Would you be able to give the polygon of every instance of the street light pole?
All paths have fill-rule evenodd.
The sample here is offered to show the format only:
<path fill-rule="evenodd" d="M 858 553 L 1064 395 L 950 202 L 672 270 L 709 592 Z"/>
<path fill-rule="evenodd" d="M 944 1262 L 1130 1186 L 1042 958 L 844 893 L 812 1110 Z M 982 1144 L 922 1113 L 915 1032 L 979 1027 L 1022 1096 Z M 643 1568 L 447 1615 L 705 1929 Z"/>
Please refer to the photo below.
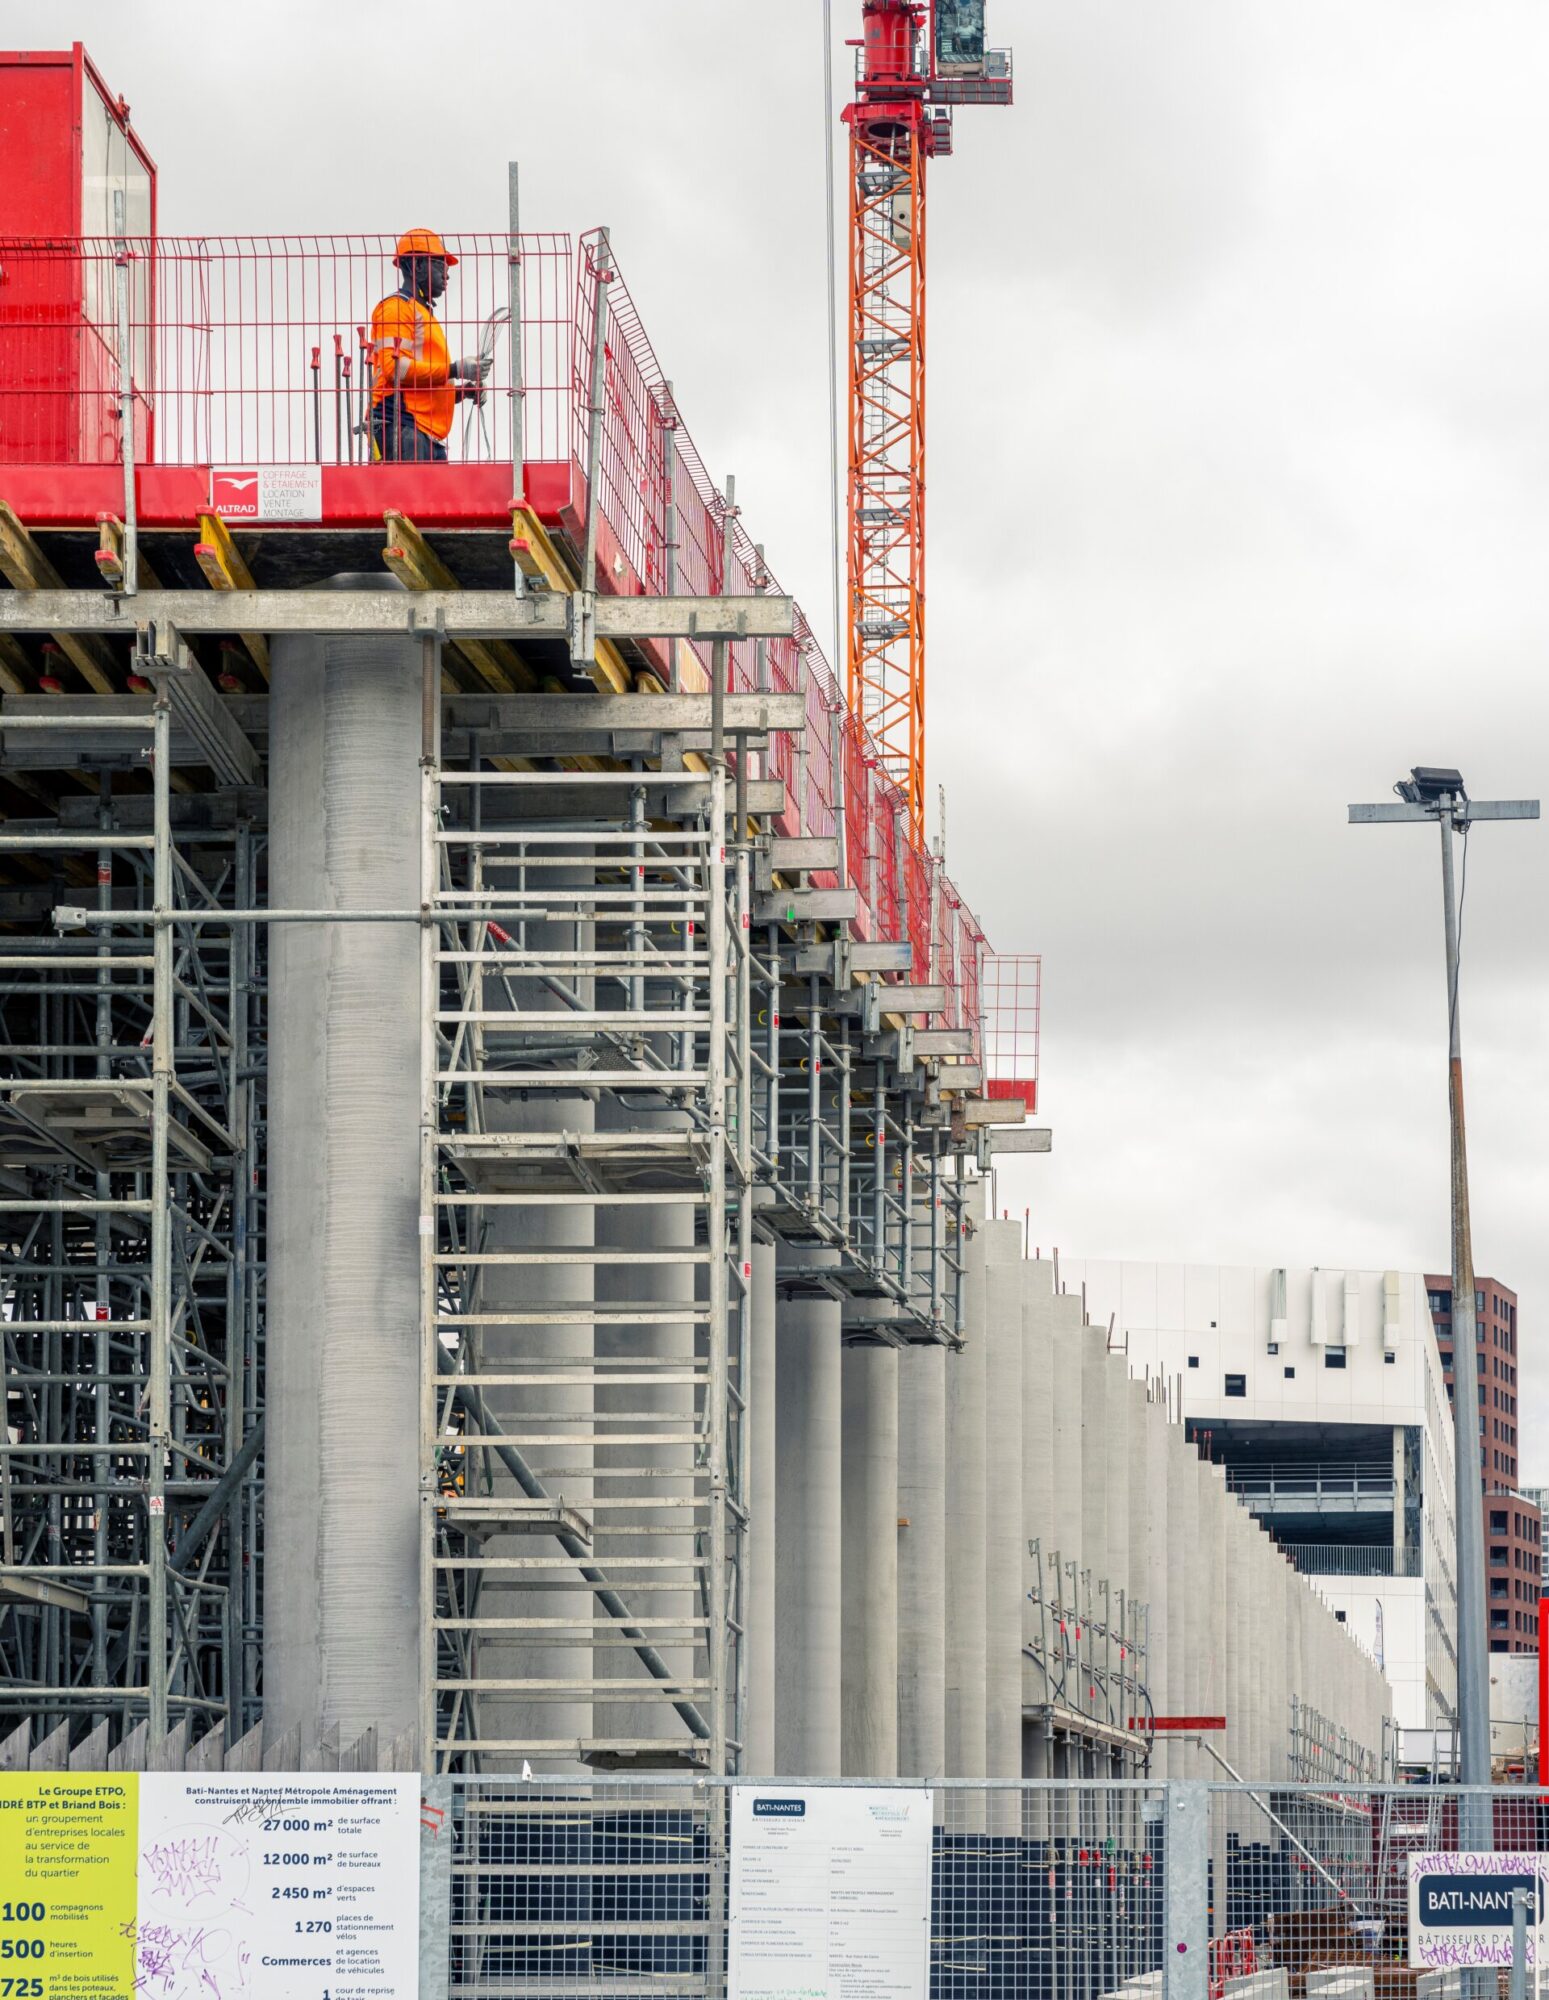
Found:
<path fill-rule="evenodd" d="M 1437 822 L 1441 835 L 1448 1006 L 1452 1315 L 1454 1391 L 1459 1779 L 1464 1786 L 1488 1787 L 1491 1782 L 1488 1647 L 1477 1326 L 1469 1205 L 1459 1007 L 1459 924 L 1454 882 L 1454 836 L 1481 820 L 1537 820 L 1538 800 L 1470 801 L 1458 771 L 1420 766 L 1395 788 L 1400 802 L 1349 806 L 1352 824 Z M 1490 1801 L 1481 1791 L 1460 1801 L 1459 1847 L 1480 1853 L 1494 1848 Z"/>

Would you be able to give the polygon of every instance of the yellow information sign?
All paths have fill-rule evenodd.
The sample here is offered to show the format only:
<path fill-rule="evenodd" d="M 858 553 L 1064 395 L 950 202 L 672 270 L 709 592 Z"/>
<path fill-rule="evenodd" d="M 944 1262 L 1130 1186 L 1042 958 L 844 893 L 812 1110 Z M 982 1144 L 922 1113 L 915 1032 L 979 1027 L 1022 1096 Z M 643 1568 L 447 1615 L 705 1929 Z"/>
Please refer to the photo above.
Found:
<path fill-rule="evenodd" d="M 38 1773 L 0 1775 L 0 2000 L 118 2000 L 136 1993 L 135 1947 L 138 1787 L 136 1774 Z"/>

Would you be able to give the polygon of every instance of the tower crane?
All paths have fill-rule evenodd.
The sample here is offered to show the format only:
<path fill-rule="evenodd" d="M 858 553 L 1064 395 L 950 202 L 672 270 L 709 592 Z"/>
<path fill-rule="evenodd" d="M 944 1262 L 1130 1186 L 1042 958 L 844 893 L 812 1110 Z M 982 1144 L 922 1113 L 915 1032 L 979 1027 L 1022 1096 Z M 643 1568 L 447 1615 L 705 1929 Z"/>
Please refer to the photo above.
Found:
<path fill-rule="evenodd" d="M 851 712 L 866 724 L 880 748 L 882 765 L 906 797 L 911 834 L 923 844 L 925 803 L 925 356 L 927 165 L 952 151 L 952 110 L 958 105 L 1007 105 L 1012 99 L 1010 54 L 984 47 L 984 0 L 863 0 L 863 37 L 847 45 L 857 49 L 855 97 L 842 114 L 850 138 L 847 697 Z"/>

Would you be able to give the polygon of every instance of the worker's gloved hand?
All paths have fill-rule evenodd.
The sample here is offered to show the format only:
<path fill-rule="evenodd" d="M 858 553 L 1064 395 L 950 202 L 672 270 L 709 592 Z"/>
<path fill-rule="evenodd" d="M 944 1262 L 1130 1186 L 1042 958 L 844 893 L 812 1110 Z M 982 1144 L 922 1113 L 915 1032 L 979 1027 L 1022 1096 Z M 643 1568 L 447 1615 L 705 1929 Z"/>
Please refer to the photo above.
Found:
<path fill-rule="evenodd" d="M 493 366 L 493 356 L 474 355 L 460 358 L 454 363 L 451 372 L 455 380 L 478 385 Z"/>

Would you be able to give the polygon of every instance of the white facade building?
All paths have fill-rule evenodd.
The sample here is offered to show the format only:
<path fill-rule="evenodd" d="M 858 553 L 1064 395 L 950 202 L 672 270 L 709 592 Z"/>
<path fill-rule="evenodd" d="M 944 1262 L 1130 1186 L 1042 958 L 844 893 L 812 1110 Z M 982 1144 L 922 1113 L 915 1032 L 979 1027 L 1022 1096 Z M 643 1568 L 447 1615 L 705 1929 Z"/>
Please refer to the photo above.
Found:
<path fill-rule="evenodd" d="M 1452 1420 L 1423 1275 L 1409 1272 L 1195 1266 L 1062 1259 L 1058 1274 L 1065 1289 L 1081 1293 L 1094 1323 L 1113 1322 L 1113 1343 L 1125 1347 L 1133 1376 L 1167 1379 L 1180 1397 L 1185 1422 L 1206 1455 L 1226 1469 L 1227 1481 L 1382 1667 L 1394 1692 L 1394 1719 L 1401 1730 L 1432 1731 L 1450 1720 L 1456 1689 L 1456 1614 Z"/>

